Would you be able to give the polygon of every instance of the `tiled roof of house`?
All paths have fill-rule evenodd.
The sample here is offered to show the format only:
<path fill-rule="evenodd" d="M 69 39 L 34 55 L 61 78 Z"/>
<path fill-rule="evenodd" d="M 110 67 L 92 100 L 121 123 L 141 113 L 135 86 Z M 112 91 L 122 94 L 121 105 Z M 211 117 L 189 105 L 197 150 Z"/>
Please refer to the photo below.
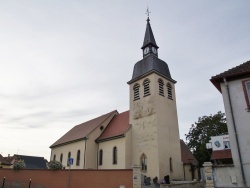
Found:
<path fill-rule="evenodd" d="M 213 151 L 211 156 L 211 160 L 220 159 L 232 159 L 231 149 L 224 149 L 226 150 L 221 150 Z"/>
<path fill-rule="evenodd" d="M 74 127 L 59 139 L 53 144 L 49 147 L 51 148 L 65 144 L 75 141 L 83 139 L 91 133 L 95 128 L 99 126 L 108 118 L 117 114 L 117 111 L 115 110 L 99 117 L 93 119 L 78 125 L 77 125 Z"/>
<path fill-rule="evenodd" d="M 0 163 L 4 165 L 13 165 L 9 162 L 8 162 L 0 153 Z"/>
<path fill-rule="evenodd" d="M 13 164 L 14 160 L 15 160 L 15 156 L 7 156 L 9 157 L 4 157 L 5 160 L 10 163 Z"/>
<path fill-rule="evenodd" d="M 212 77 L 211 78 L 210 80 L 219 91 L 221 92 L 220 83 L 223 82 L 223 78 L 226 78 L 228 81 L 237 79 L 241 78 L 248 77 L 250 76 L 250 61 L 248 61 L 240 65 L 230 69 L 224 72 Z"/>
<path fill-rule="evenodd" d="M 24 161 L 26 168 L 27 169 L 47 169 L 46 160 L 45 161 L 44 157 L 30 156 L 20 155 L 16 155 L 15 153 L 14 157 L 17 159 L 20 159 Z"/>
<path fill-rule="evenodd" d="M 115 115 L 114 117 L 109 124 L 96 141 L 99 142 L 100 142 L 107 139 L 115 138 L 121 136 L 122 136 L 128 131 L 130 127 L 129 122 L 129 111 L 125 111 L 125 112 Z"/>
<path fill-rule="evenodd" d="M 181 157 L 183 164 L 188 164 L 192 163 L 190 164 L 197 166 L 198 164 L 198 162 L 191 152 L 187 146 L 182 139 L 181 141 L 180 139 L 181 153 Z"/>

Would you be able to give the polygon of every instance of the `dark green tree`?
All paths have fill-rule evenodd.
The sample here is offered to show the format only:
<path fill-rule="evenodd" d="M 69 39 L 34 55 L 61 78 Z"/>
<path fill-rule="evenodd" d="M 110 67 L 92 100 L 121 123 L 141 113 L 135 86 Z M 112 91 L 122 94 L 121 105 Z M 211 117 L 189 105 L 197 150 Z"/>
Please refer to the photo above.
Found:
<path fill-rule="evenodd" d="M 218 113 L 213 115 L 207 116 L 199 117 L 197 122 L 191 125 L 191 127 L 188 134 L 185 134 L 187 142 L 187 145 L 192 152 L 193 154 L 199 162 L 200 166 L 205 162 L 211 161 L 210 160 L 211 151 L 206 150 L 206 143 L 208 143 L 211 137 L 211 136 L 215 136 L 228 134 L 228 131 L 226 121 L 225 114 L 219 111 Z"/>

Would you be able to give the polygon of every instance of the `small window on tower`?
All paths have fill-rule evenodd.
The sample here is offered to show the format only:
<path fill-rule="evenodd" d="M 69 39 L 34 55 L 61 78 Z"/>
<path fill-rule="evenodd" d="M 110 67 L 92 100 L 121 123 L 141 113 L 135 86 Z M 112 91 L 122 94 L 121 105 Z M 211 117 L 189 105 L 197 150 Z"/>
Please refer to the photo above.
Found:
<path fill-rule="evenodd" d="M 139 84 L 135 84 L 133 88 L 134 92 L 134 100 L 136 100 L 140 99 L 139 93 L 139 89 L 140 85 Z"/>
<path fill-rule="evenodd" d="M 172 87 L 170 83 L 167 83 L 167 84 L 168 98 L 171 99 L 172 99 Z"/>
<path fill-rule="evenodd" d="M 143 83 L 144 87 L 144 97 L 150 95 L 150 90 L 149 83 L 150 83 L 149 79 L 146 79 L 146 81 L 145 79 Z"/>
<path fill-rule="evenodd" d="M 163 89 L 164 83 L 162 79 L 160 79 L 158 80 L 159 86 L 159 94 L 163 96 L 164 96 L 164 87 Z"/>

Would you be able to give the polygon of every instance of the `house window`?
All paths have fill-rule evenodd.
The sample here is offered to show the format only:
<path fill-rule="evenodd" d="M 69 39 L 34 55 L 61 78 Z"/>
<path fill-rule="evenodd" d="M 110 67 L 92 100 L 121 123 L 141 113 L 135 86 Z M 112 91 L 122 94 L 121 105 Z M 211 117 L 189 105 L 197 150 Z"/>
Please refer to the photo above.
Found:
<path fill-rule="evenodd" d="M 99 153 L 99 165 L 102 165 L 103 163 L 103 150 L 100 150 Z"/>
<path fill-rule="evenodd" d="M 61 164 L 63 159 L 63 154 L 61 152 L 60 159 Z"/>
<path fill-rule="evenodd" d="M 77 156 L 76 165 L 79 166 L 80 164 L 80 150 L 77 151 Z"/>
<path fill-rule="evenodd" d="M 134 92 L 134 100 L 136 100 L 140 99 L 139 93 L 139 89 L 140 85 L 139 84 L 135 84 L 133 88 Z"/>
<path fill-rule="evenodd" d="M 168 83 L 167 86 L 168 98 L 171 99 L 172 99 L 172 87 L 170 83 Z"/>
<path fill-rule="evenodd" d="M 170 172 L 173 172 L 172 159 L 170 156 L 169 160 L 170 168 Z"/>
<path fill-rule="evenodd" d="M 159 94 L 163 96 L 164 96 L 164 87 L 163 89 L 164 83 L 162 79 L 160 79 L 158 80 L 159 86 Z"/>
<path fill-rule="evenodd" d="M 53 160 L 56 160 L 56 155 L 54 153 Z"/>
<path fill-rule="evenodd" d="M 114 147 L 113 150 L 113 164 L 117 164 L 117 147 Z"/>
<path fill-rule="evenodd" d="M 223 141 L 224 147 L 224 149 L 230 149 L 230 142 L 228 141 Z"/>
<path fill-rule="evenodd" d="M 141 170 L 143 171 L 147 171 L 147 158 L 145 154 L 142 154 L 141 159 Z"/>
<path fill-rule="evenodd" d="M 68 155 L 68 159 L 71 158 L 71 152 L 69 152 Z M 67 166 L 69 166 L 68 161 L 70 160 L 67 160 Z"/>
<path fill-rule="evenodd" d="M 246 80 L 242 82 L 244 92 L 247 105 L 248 110 L 250 110 L 250 80 Z"/>
<path fill-rule="evenodd" d="M 144 88 L 144 96 L 146 96 L 150 95 L 150 90 L 149 83 L 150 83 L 149 79 L 145 79 L 147 80 L 144 80 L 143 84 Z"/>

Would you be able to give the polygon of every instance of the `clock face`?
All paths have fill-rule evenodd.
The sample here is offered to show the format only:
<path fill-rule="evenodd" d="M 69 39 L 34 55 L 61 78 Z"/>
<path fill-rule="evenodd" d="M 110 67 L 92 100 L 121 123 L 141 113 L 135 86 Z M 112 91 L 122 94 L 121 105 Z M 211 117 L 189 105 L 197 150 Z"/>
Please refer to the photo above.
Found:
<path fill-rule="evenodd" d="M 152 50 L 155 55 L 157 52 L 156 48 L 154 47 L 152 47 Z"/>
<path fill-rule="evenodd" d="M 149 47 L 146 47 L 144 50 L 144 54 L 147 54 L 149 51 Z"/>

